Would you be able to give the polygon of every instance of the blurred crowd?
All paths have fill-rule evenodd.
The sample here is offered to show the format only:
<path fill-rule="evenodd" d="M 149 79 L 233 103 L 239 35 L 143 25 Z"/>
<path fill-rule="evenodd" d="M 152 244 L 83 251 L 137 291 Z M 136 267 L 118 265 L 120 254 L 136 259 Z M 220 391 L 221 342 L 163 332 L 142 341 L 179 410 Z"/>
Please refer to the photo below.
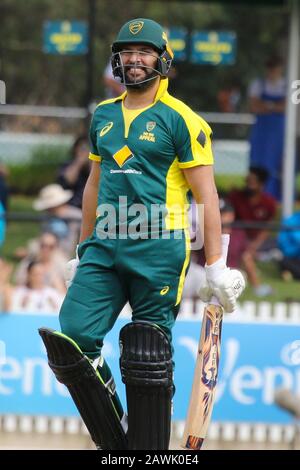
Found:
<path fill-rule="evenodd" d="M 249 170 L 243 188 L 236 188 L 233 181 L 231 190 L 226 194 L 220 194 L 220 209 L 224 233 L 230 233 L 231 239 L 228 257 L 228 266 L 243 270 L 254 296 L 258 298 L 266 298 L 272 294 L 272 288 L 261 278 L 256 261 L 268 261 L 272 260 L 278 264 L 283 280 L 300 279 L 300 229 L 300 214 L 296 213 L 290 218 L 282 222 L 292 230 L 282 230 L 277 238 L 265 225 L 278 219 L 281 202 L 281 176 L 286 88 L 282 60 L 276 56 L 272 56 L 265 62 L 265 75 L 252 81 L 249 87 L 249 110 L 256 115 L 256 121 L 251 130 L 250 141 L 251 146 Z M 18 261 L 14 267 L 0 257 L 0 312 L 58 313 L 66 291 L 64 280 L 64 270 L 67 262 L 74 254 L 78 242 L 81 219 L 81 208 L 83 192 L 90 168 L 89 151 L 89 143 L 86 135 L 80 135 L 76 139 L 70 153 L 70 158 L 58 169 L 56 181 L 42 189 L 33 202 L 33 208 L 39 213 L 44 215 L 40 235 L 35 239 L 29 241 L 26 247 L 19 247 L 14 254 Z M 186 280 L 183 297 L 197 299 L 199 285 L 204 275 L 205 256 L 202 249 L 192 250 L 190 267 Z M 220 111 L 226 113 L 240 111 L 241 95 L 240 84 L 236 79 L 225 84 L 216 97 Z M 8 209 L 9 193 L 7 182 L 7 169 L 0 164 L 0 246 L 4 244 L 6 228 L 5 214 Z M 108 64 L 103 75 L 105 94 L 107 98 L 115 97 L 124 91 L 122 84 L 116 81 L 112 75 L 110 64 Z M 197 231 L 196 222 L 191 215 L 191 238 L 195 237 Z"/>

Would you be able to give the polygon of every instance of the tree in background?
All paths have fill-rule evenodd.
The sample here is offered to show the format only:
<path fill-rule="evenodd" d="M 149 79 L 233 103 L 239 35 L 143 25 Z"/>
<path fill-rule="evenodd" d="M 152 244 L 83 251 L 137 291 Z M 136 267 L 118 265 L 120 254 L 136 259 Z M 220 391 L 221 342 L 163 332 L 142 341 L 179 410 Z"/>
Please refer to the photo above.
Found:
<path fill-rule="evenodd" d="M 190 31 L 211 29 L 236 31 L 238 50 L 236 64 L 232 66 L 201 66 L 188 63 L 178 63 L 174 85 L 180 98 L 196 109 L 203 110 L 217 110 L 217 92 L 224 82 L 237 77 L 244 91 L 252 78 L 261 72 L 265 57 L 274 51 L 283 51 L 287 35 L 287 10 L 277 7 L 242 6 L 180 1 L 164 2 L 160 1 L 130 0 L 123 2 L 116 0 L 96 0 L 96 32 L 94 42 L 95 53 L 94 80 L 95 85 L 94 96 L 95 101 L 100 101 L 105 93 L 102 80 L 103 72 L 108 60 L 107 48 L 119 27 L 127 20 L 134 17 L 151 17 L 168 27 L 175 26 L 183 26 Z M 1 26 L 0 31 L 0 78 L 7 83 L 7 103 L 42 104 L 68 106 L 85 106 L 86 88 L 86 56 L 58 56 L 44 54 L 42 40 L 43 24 L 44 20 L 87 20 L 89 1 L 65 0 L 58 2 L 51 0 L 28 0 L 24 3 L 17 0 L 1 0 L 0 7 Z"/>

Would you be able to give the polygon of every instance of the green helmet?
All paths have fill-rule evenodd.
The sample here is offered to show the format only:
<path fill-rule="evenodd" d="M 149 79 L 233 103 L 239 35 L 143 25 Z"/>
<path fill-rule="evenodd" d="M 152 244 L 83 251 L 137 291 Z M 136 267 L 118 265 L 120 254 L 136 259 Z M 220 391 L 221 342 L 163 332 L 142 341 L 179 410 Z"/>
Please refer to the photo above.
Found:
<path fill-rule="evenodd" d="M 167 48 L 168 43 L 166 34 L 161 26 L 156 22 L 150 19 L 139 18 L 128 22 L 123 25 L 119 32 L 117 37 L 112 46 L 113 52 L 117 52 L 122 48 L 124 44 L 130 44 L 139 43 L 151 45 L 153 47 L 160 53 L 164 52 Z"/>
<path fill-rule="evenodd" d="M 166 34 L 162 27 L 156 22 L 150 19 L 138 18 L 125 23 L 120 30 L 115 41 L 112 43 L 112 66 L 114 75 L 121 78 L 124 82 L 124 71 L 120 59 L 119 52 L 123 49 L 125 44 L 145 44 L 151 46 L 160 54 L 158 59 L 157 68 L 157 72 L 162 78 L 166 77 L 170 69 L 173 57 L 173 53 L 168 43 L 168 39 Z"/>

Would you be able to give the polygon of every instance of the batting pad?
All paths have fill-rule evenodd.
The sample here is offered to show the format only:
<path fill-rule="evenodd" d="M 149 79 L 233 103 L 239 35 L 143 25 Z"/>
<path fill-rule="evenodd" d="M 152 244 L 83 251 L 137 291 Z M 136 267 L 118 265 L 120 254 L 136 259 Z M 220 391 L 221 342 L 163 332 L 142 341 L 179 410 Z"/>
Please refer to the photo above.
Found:
<path fill-rule="evenodd" d="M 92 363 L 82 352 L 79 347 L 72 339 L 61 333 L 47 328 L 40 328 L 39 333 L 46 347 L 48 358 L 48 363 L 55 375 L 58 381 L 66 385 L 89 432 L 93 441 L 98 449 L 107 450 L 122 450 L 127 449 L 127 439 L 121 423 L 124 417 L 123 411 L 115 390 L 114 382 L 108 367 L 109 374 L 101 375 L 101 367 L 94 368 Z"/>
<path fill-rule="evenodd" d="M 127 324 L 121 329 L 120 336 L 121 355 L 120 362 L 122 379 L 126 386 L 126 390 L 128 413 L 128 449 L 133 450 L 167 450 L 169 445 L 171 417 L 171 410 L 173 391 L 173 370 L 171 346 L 166 334 L 157 326 L 148 322 L 139 321 Z"/>

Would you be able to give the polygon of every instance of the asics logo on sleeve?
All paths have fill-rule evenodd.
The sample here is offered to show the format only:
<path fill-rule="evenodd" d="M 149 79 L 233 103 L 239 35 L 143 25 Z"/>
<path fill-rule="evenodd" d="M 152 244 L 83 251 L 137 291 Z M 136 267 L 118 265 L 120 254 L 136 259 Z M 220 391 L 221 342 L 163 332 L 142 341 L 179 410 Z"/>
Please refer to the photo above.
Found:
<path fill-rule="evenodd" d="M 111 122 L 107 123 L 101 130 L 99 134 L 101 136 L 99 137 L 103 137 L 106 133 L 110 131 L 110 130 L 113 126 L 113 122 Z"/>

